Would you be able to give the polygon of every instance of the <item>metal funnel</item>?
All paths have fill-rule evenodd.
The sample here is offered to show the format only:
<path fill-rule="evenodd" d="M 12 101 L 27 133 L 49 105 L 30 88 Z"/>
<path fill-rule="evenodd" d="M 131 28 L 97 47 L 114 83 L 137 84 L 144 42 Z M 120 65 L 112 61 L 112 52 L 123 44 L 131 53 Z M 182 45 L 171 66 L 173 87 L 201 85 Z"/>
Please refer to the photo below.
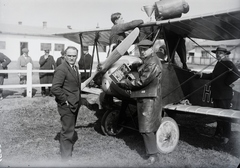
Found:
<path fill-rule="evenodd" d="M 148 16 L 149 18 L 151 16 L 155 8 L 155 6 L 153 5 L 145 5 L 147 6 L 143 6 L 143 8 L 145 12 Z"/>

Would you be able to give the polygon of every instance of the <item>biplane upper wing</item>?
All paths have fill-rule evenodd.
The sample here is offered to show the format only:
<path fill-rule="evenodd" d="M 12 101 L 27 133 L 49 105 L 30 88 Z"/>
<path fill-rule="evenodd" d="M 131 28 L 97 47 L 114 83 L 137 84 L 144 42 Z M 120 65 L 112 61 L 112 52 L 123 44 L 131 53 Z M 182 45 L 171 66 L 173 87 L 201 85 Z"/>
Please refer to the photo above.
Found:
<path fill-rule="evenodd" d="M 222 11 L 209 14 L 195 16 L 195 17 L 168 19 L 170 20 L 164 20 L 153 22 L 145 23 L 139 26 L 140 27 L 141 37 L 139 38 L 143 38 L 149 35 L 154 29 L 155 31 L 158 26 L 162 26 L 184 37 L 198 38 L 202 39 L 218 41 L 225 40 L 240 39 L 240 9 L 231 9 L 233 10 Z M 109 40 L 111 28 L 103 29 L 99 29 L 84 31 L 71 32 L 65 33 L 57 34 L 77 43 L 81 44 L 79 36 L 82 36 L 82 44 L 88 46 L 93 46 L 96 41 L 101 45 L 105 46 L 109 45 Z"/>
<path fill-rule="evenodd" d="M 82 42 L 83 46 L 94 46 L 95 42 L 97 42 L 101 45 L 105 46 L 109 45 L 110 32 L 111 30 L 110 28 L 108 29 L 99 29 L 83 31 L 72 32 L 57 34 L 55 35 L 63 36 L 63 37 L 79 44 L 81 44 L 80 37 L 82 38 Z"/>

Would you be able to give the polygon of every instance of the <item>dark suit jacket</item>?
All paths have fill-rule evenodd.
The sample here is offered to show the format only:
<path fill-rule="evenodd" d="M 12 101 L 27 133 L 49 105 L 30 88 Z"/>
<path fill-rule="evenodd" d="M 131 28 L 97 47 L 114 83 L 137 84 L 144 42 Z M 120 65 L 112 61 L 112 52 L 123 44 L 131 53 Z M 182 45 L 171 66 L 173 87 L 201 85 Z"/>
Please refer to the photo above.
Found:
<path fill-rule="evenodd" d="M 203 74 L 202 78 L 205 79 L 213 80 L 211 83 L 212 98 L 215 99 L 232 99 L 233 95 L 233 91 L 231 86 L 230 85 L 239 78 L 240 73 L 239 72 L 235 65 L 229 60 L 223 60 L 218 62 L 217 62 L 212 73 L 208 74 Z M 232 69 L 232 71 L 228 71 L 231 69 Z"/>
<path fill-rule="evenodd" d="M 65 105 L 66 103 L 67 100 L 70 108 L 73 113 L 77 112 L 81 104 L 81 80 L 80 75 L 78 72 L 77 74 L 78 70 L 76 67 L 77 71 L 77 72 L 73 70 L 71 66 L 65 61 L 57 67 L 54 73 L 54 76 L 51 90 L 53 95 L 55 95 L 56 99 L 55 97 L 56 102 L 60 105 Z"/>

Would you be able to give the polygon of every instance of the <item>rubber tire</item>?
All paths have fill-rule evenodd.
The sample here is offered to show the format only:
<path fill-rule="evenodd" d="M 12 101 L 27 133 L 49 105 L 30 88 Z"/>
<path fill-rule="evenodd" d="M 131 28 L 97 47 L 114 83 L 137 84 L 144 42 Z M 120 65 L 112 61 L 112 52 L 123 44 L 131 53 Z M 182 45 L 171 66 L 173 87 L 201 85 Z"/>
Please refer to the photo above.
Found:
<path fill-rule="evenodd" d="M 176 121 L 169 117 L 163 117 L 159 128 L 158 129 L 156 135 L 157 146 L 158 150 L 162 153 L 169 153 L 173 151 L 176 147 L 178 143 L 180 134 L 179 132 L 179 128 L 176 122 Z"/>
<path fill-rule="evenodd" d="M 109 111 L 105 112 L 101 120 L 101 129 L 104 135 L 111 136 L 116 136 L 122 132 L 123 131 L 123 127 L 119 127 L 121 128 L 116 131 L 114 128 L 116 127 L 116 122 L 117 122 L 120 111 L 121 110 L 107 110 Z"/>

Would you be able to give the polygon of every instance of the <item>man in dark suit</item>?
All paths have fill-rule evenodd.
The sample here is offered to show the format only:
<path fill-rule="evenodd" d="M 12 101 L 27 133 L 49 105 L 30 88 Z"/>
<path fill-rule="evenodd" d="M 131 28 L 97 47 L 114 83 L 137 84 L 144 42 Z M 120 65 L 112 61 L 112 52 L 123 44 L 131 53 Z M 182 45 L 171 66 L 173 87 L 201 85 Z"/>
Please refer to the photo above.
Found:
<path fill-rule="evenodd" d="M 83 57 L 82 55 L 80 60 L 79 58 L 78 66 L 79 64 L 79 69 L 82 70 L 83 70 L 85 71 L 81 73 L 81 81 L 85 81 L 86 79 L 90 77 L 90 72 L 86 72 L 86 71 L 91 69 L 92 63 L 92 57 L 88 52 L 88 48 L 89 47 L 85 46 L 83 48 Z"/>
<path fill-rule="evenodd" d="M 222 45 L 221 45 L 216 49 L 211 52 L 216 53 L 216 57 L 218 61 L 214 68 L 212 73 L 208 74 L 201 74 L 201 78 L 206 79 L 212 80 L 211 85 L 211 95 L 213 100 L 213 104 L 215 108 L 231 109 L 231 101 L 233 97 L 233 82 L 237 80 L 239 78 L 240 74 L 238 70 L 231 60 L 228 57 L 231 52 L 227 50 L 226 46 Z M 231 125 L 229 122 L 223 121 L 219 119 L 217 122 L 217 126 L 215 134 L 217 138 L 218 136 L 224 144 L 228 142 L 231 130 Z"/>
<path fill-rule="evenodd" d="M 57 67 L 55 71 L 51 90 L 53 95 L 55 95 L 59 113 L 61 117 L 61 121 L 62 127 L 60 134 L 60 148 L 61 156 L 64 161 L 67 161 L 71 159 L 74 143 L 78 140 L 77 133 L 75 130 L 76 121 L 78 113 L 81 103 L 81 79 L 76 66 L 75 65 L 78 55 L 78 51 L 75 47 L 69 46 L 65 51 L 66 55 L 65 60 L 62 64 Z"/>

